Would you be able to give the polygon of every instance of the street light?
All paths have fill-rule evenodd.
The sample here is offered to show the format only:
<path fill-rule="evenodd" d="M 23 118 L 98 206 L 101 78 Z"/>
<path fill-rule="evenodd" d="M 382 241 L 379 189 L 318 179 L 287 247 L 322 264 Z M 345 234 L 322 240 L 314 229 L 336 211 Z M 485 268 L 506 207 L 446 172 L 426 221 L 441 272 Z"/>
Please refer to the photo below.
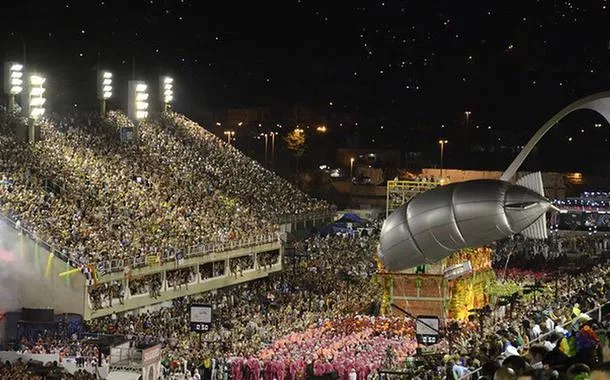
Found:
<path fill-rule="evenodd" d="M 9 113 L 14 111 L 15 105 L 15 96 L 21 93 L 23 89 L 23 65 L 19 63 L 11 62 L 5 62 L 4 69 L 4 92 L 8 97 L 8 108 Z"/>
<path fill-rule="evenodd" d="M 113 94 L 112 92 L 113 88 L 112 86 L 113 80 L 113 76 L 111 72 L 105 71 L 98 71 L 97 76 L 97 96 L 100 103 L 100 113 L 103 118 L 106 114 L 106 101 L 111 98 Z"/>
<path fill-rule="evenodd" d="M 353 178 L 353 166 L 355 159 L 356 158 L 352 157 L 350 159 L 350 178 Z"/>
<path fill-rule="evenodd" d="M 469 120 L 471 113 L 471 111 L 465 111 L 464 114 L 465 112 L 466 124 L 467 129 L 469 125 Z"/>
<path fill-rule="evenodd" d="M 275 154 L 275 136 L 279 133 L 274 132 L 270 132 L 269 134 L 271 137 L 271 165 L 272 169 L 274 168 L 274 164 L 275 158 L 274 160 Z"/>
<path fill-rule="evenodd" d="M 264 161 L 264 165 L 267 166 L 268 156 L 268 136 L 270 136 L 266 133 L 261 133 L 260 136 L 263 136 L 265 144 L 264 143 L 265 148 L 265 152 L 264 157 L 265 157 Z"/>
<path fill-rule="evenodd" d="M 134 80 L 128 82 L 128 88 L 129 92 L 128 97 L 128 116 L 133 120 L 140 120 L 144 119 L 148 117 L 148 109 L 149 105 L 148 100 L 149 96 L 148 91 L 148 87 L 146 83 L 142 81 L 132 81 Z"/>
<path fill-rule="evenodd" d="M 240 127 L 243 125 L 243 122 L 240 121 L 240 123 L 239 121 L 237 125 Z"/>
<path fill-rule="evenodd" d="M 448 140 L 439 140 L 438 142 L 440 145 L 440 177 L 442 182 L 443 176 L 443 167 L 444 151 L 444 147 L 448 142 Z"/>
<path fill-rule="evenodd" d="M 160 96 L 160 100 L 163 106 L 163 112 L 167 112 L 170 107 L 173 100 L 173 78 L 167 76 L 163 76 L 159 78 L 159 85 L 160 87 L 159 92 Z"/>
<path fill-rule="evenodd" d="M 227 130 L 223 133 L 227 136 L 227 143 L 230 144 L 232 139 L 234 135 L 235 137 L 235 133 L 236 132 Z"/>
<path fill-rule="evenodd" d="M 324 133 L 328 132 L 327 131 L 327 127 L 325 126 L 320 126 L 316 128 L 317 132 Z"/>

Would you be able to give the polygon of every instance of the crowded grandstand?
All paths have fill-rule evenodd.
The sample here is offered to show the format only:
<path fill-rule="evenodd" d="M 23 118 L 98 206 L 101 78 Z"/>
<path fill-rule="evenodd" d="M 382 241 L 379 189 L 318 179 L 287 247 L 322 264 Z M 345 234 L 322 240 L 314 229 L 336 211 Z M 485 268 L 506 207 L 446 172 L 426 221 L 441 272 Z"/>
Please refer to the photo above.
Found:
<path fill-rule="evenodd" d="M 356 380 L 399 377 L 421 379 L 503 378 L 545 378 L 606 373 L 608 342 L 606 335 L 609 293 L 608 238 L 602 233 L 590 233 L 550 222 L 556 231 L 543 241 L 517 235 L 493 244 L 490 264 L 495 282 L 486 307 L 445 315 L 436 332 L 438 340 L 430 347 L 418 340 L 416 314 L 394 307 L 387 287 L 389 274 L 376 256 L 382 220 L 365 220 L 347 213 L 330 228 L 313 228 L 306 238 L 283 242 L 279 227 L 286 218 L 331 213 L 331 205 L 312 198 L 185 117 L 171 112 L 138 124 L 138 143 L 121 143 L 117 132 L 132 123 L 118 111 L 103 119 L 89 114 L 65 118 L 53 117 L 41 124 L 41 139 L 32 144 L 19 141 L 7 127 L 2 130 L 0 207 L 17 234 L 39 240 L 79 275 L 91 276 L 90 268 L 99 273 L 84 287 L 93 311 L 106 310 L 69 328 L 22 329 L 17 336 L 3 343 L 3 357 L 21 358 L 0 365 L 0 377 L 54 376 L 67 379 L 103 378 L 134 363 L 116 361 L 124 354 L 107 341 L 120 342 L 126 352 L 160 345 L 161 377 L 169 379 L 295 379 L 323 377 Z M 186 265 L 179 257 L 207 256 L 240 247 L 232 243 L 250 239 L 253 245 L 279 240 L 284 248 Z M 192 331 L 189 308 L 194 304 L 210 305 L 214 321 L 205 333 Z M 121 268 L 140 262 L 143 257 L 150 265 L 135 277 L 129 272 L 115 273 L 103 271 L 105 262 L 122 262 Z M 228 283 L 198 294 L 192 285 L 223 277 Z M 281 262 L 283 269 L 246 282 L 245 273 L 262 273 Z M 124 305 L 135 297 L 147 303 L 138 308 Z M 23 359 L 56 358 L 43 364 Z M 153 269 L 165 263 L 172 267 L 160 273 Z M 427 275 L 425 267 L 417 276 Z"/>

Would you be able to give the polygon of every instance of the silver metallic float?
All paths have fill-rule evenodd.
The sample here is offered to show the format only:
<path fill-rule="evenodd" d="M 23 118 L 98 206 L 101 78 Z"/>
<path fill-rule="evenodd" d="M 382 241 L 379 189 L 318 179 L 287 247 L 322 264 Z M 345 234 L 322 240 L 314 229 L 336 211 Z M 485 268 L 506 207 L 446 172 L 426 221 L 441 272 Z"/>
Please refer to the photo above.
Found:
<path fill-rule="evenodd" d="M 387 270 L 396 271 L 438 261 L 463 248 L 483 246 L 520 232 L 531 237 L 546 238 L 546 223 L 545 214 L 552 204 L 542 195 L 542 181 L 540 173 L 534 173 L 523 178 L 522 183 L 528 182 L 528 187 L 499 180 L 475 180 L 441 186 L 418 195 L 394 211 L 385 222 L 381 232 L 379 252 Z"/>
<path fill-rule="evenodd" d="M 546 238 L 546 220 L 544 214 L 552 206 L 544 196 L 541 173 L 534 173 L 521 178 L 515 186 L 509 182 L 516 174 L 518 169 L 541 138 L 563 118 L 574 111 L 585 109 L 596 111 L 610 123 L 610 90 L 591 95 L 576 101 L 563 108 L 543 125 L 524 147 L 499 180 L 478 180 L 452 184 L 430 190 L 417 196 L 394 211 L 385 222 L 380 237 L 379 253 L 387 269 L 394 271 L 402 270 L 423 264 L 437 262 L 457 250 L 469 247 L 478 247 L 489 244 L 496 240 L 519 233 L 532 238 Z"/>

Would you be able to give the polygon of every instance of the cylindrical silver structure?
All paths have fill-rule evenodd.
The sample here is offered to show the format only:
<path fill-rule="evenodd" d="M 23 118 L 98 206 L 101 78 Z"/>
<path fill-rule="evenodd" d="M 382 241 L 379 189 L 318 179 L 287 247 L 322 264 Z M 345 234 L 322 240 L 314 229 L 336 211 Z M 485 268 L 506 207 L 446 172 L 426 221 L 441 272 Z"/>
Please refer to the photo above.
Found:
<path fill-rule="evenodd" d="M 544 196 L 525 187 L 498 180 L 475 180 L 442 186 L 422 193 L 394 211 L 385 222 L 381 231 L 379 253 L 387 269 L 393 271 L 402 270 L 423 264 L 437 262 L 458 250 L 469 247 L 479 247 L 520 232 L 535 222 L 549 209 L 550 203 Z"/>

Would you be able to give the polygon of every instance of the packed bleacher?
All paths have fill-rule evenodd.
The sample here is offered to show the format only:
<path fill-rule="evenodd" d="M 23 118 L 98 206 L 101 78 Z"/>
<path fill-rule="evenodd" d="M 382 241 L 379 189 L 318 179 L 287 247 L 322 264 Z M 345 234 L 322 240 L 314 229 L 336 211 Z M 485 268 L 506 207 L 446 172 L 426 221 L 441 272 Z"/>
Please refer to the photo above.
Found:
<path fill-rule="evenodd" d="M 457 379 L 482 367 L 473 377 L 484 375 L 491 379 L 496 370 L 527 374 L 540 366 L 540 356 L 551 377 L 553 370 L 564 375 L 576 363 L 587 365 L 590 370 L 602 362 L 585 347 L 602 349 L 605 323 L 597 320 L 597 312 L 585 317 L 584 312 L 603 305 L 608 300 L 610 277 L 608 266 L 584 260 L 579 273 L 559 278 L 532 275 L 527 261 L 515 261 L 510 279 L 522 287 L 540 281 L 537 298 L 532 295 L 514 297 L 505 303 L 499 302 L 468 321 L 450 321 L 443 327 L 441 343 L 436 347 L 441 355 L 425 357 L 415 356 L 414 322 L 405 316 L 375 317 L 375 301 L 380 299 L 381 291 L 374 280 L 376 236 L 347 237 L 346 236 L 313 237 L 297 244 L 294 266 L 287 262 L 285 273 L 253 283 L 207 293 L 202 298 L 175 300 L 174 307 L 143 315 L 95 320 L 90 327 L 93 331 L 124 333 L 136 341 L 165 343 L 165 366 L 168 372 L 184 374 L 184 362 L 191 377 L 196 368 L 207 379 L 213 372 L 217 377 L 244 378 L 255 372 L 265 378 L 335 375 L 347 380 L 351 373 L 363 380 L 383 369 L 399 370 L 412 379 L 445 378 Z M 188 330 L 187 305 L 193 300 L 209 302 L 214 306 L 215 323 L 213 331 L 206 336 L 206 346 L 201 348 Z M 498 265 L 499 277 L 504 266 Z M 541 243 L 522 241 L 526 245 Z"/>
<path fill-rule="evenodd" d="M 518 267 L 527 261 L 529 270 L 540 271 L 551 271 L 568 265 L 571 257 L 578 255 L 580 260 L 594 260 L 598 257 L 610 253 L 610 238 L 601 234 L 571 233 L 553 233 L 545 240 L 539 240 L 527 239 L 519 235 L 496 242 L 494 246 L 493 263 L 494 267 Z"/>
<path fill-rule="evenodd" d="M 254 282 L 208 292 L 200 296 L 176 299 L 171 307 L 139 314 L 114 315 L 90 321 L 88 328 L 91 333 L 123 334 L 135 344 L 163 343 L 163 365 L 167 375 L 177 379 L 194 379 L 196 370 L 205 379 L 249 379 L 255 374 L 266 379 L 295 378 L 322 376 L 362 380 L 381 375 L 390 378 L 383 370 L 396 370 L 413 379 L 460 378 L 464 376 L 493 379 L 495 373 L 508 373 L 506 379 L 516 379 L 516 375 L 545 371 L 546 378 L 586 369 L 591 372 L 609 358 L 600 356 L 608 341 L 605 336 L 607 317 L 595 309 L 607 302 L 610 291 L 610 271 L 605 257 L 595 260 L 581 260 L 576 272 L 559 278 L 537 274 L 530 270 L 528 261 L 514 260 L 509 279 L 522 288 L 538 281 L 538 294 L 520 292 L 497 302 L 466 321 L 448 320 L 441 330 L 441 341 L 436 347 L 437 355 L 417 356 L 413 319 L 401 315 L 379 316 L 379 307 L 382 291 L 375 279 L 377 232 L 369 236 L 315 236 L 295 244 L 293 254 L 288 253 L 284 272 Z M 205 335 L 203 346 L 188 328 L 188 305 L 196 300 L 213 304 L 213 330 Z M 188 277 L 188 272 L 177 270 L 175 280 Z M 501 261 L 495 264 L 500 278 L 505 267 Z M 142 283 L 142 293 L 155 287 Z M 527 247 L 542 243 L 521 241 Z M 583 312 L 593 310 L 589 317 Z"/>
<path fill-rule="evenodd" d="M 175 300 L 172 308 L 166 308 L 159 311 L 116 318 L 108 317 L 91 321 L 90 330 L 94 332 L 125 334 L 136 342 L 164 342 L 165 365 L 175 371 L 182 369 L 181 363 L 186 360 L 191 372 L 207 359 L 214 359 L 216 368 L 226 367 L 227 375 L 242 371 L 242 366 L 259 366 L 261 371 L 293 371 L 301 374 L 305 372 L 307 361 L 326 354 L 326 365 L 338 366 L 329 356 L 339 359 L 345 368 L 353 366 L 369 373 L 384 364 L 386 348 L 391 347 L 399 357 L 404 357 L 414 349 L 413 324 L 408 318 L 396 317 L 387 318 L 367 316 L 379 298 L 381 289 L 373 277 L 376 268 L 375 257 L 376 237 L 360 236 L 315 236 L 297 245 L 294 249 L 302 254 L 291 257 L 296 262 L 288 262 L 286 272 L 253 282 L 206 293 L 201 297 Z M 208 302 L 213 305 L 214 320 L 213 330 L 206 335 L 206 347 L 200 348 L 196 337 L 189 332 L 187 306 L 194 301 Z M 323 372 L 325 367 L 315 368 L 316 373 Z M 380 352 L 372 361 L 372 352 Z"/>
<path fill-rule="evenodd" d="M 0 188 L 0 211 L 58 250 L 73 262 L 85 263 L 156 255 L 162 257 L 212 244 L 241 241 L 275 234 L 275 222 L 285 214 L 296 215 L 329 210 L 326 203 L 312 199 L 198 125 L 179 115 L 173 114 L 139 124 L 139 144 L 124 144 L 119 141 L 117 129 L 130 123 L 121 113 L 112 113 L 109 119 L 103 122 L 98 118 L 84 115 L 67 118 L 56 118 L 41 125 L 42 139 L 32 145 L 16 141 L 7 131 L 0 133 L 0 174 L 2 181 Z"/>
<path fill-rule="evenodd" d="M 314 236 L 295 244 L 287 255 L 284 272 L 261 280 L 174 300 L 172 306 L 136 314 L 114 315 L 89 321 L 88 332 L 123 335 L 135 345 L 162 342 L 165 375 L 183 379 L 298 379 L 319 376 L 349 380 L 363 380 L 383 374 L 386 369 L 396 370 L 411 379 L 505 378 L 588 378 L 608 360 L 607 315 L 598 311 L 610 298 L 609 240 L 602 235 L 553 235 L 544 242 L 515 237 L 494 245 L 493 265 L 502 284 L 510 283 L 520 290 L 473 314 L 468 321 L 447 320 L 435 349 L 438 355 L 417 356 L 414 320 L 403 315 L 379 316 L 380 301 L 383 292 L 375 276 L 377 265 L 375 258 L 379 224 L 371 235 L 345 234 Z M 51 121 L 42 127 L 43 140 L 31 146 L 16 142 L 7 131 L 0 133 L 0 209 L 22 226 L 60 250 L 75 263 L 166 254 L 204 245 L 243 240 L 254 235 L 273 235 L 276 221 L 285 216 L 327 211 L 328 205 L 311 199 L 192 122 L 174 113 L 142 124 L 139 129 L 140 144 L 119 144 L 115 129 L 130 123 L 117 112 L 104 123 L 91 116 Z M 114 299 L 121 303 L 126 293 L 159 298 L 163 279 L 159 273 L 131 279 L 126 290 L 119 281 L 88 288 L 93 308 L 109 307 Z M 41 339 L 21 342 L 11 349 L 26 353 L 60 353 L 65 357 L 85 358 L 91 366 L 106 361 L 97 350 L 76 340 Z M 230 258 L 227 269 L 224 261 L 199 265 L 202 279 L 228 274 L 238 278 L 248 270 L 270 266 L 277 262 L 277 252 L 259 254 L 257 264 L 251 255 Z M 188 327 L 188 305 L 195 301 L 213 305 L 214 324 L 203 345 Z M 169 270 L 165 279 L 170 289 L 179 290 L 193 282 L 195 274 L 192 268 Z M 36 371 L 29 363 L 0 364 L 0 378 L 26 378 Z M 60 378 L 87 379 L 91 376 L 82 372 Z M 536 291 L 525 294 L 524 286 L 536 285 Z M 555 272 L 568 266 L 563 275 Z"/>

